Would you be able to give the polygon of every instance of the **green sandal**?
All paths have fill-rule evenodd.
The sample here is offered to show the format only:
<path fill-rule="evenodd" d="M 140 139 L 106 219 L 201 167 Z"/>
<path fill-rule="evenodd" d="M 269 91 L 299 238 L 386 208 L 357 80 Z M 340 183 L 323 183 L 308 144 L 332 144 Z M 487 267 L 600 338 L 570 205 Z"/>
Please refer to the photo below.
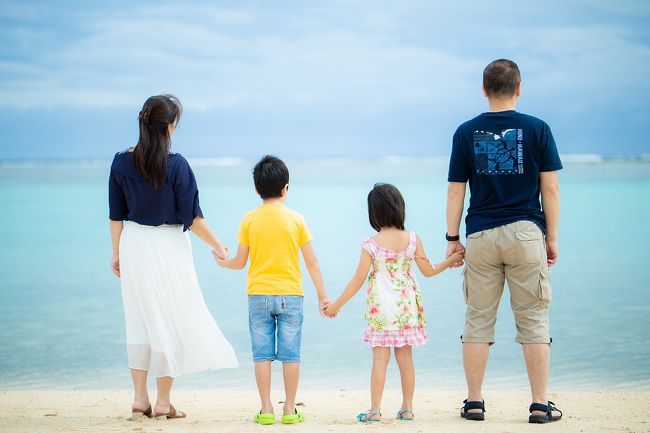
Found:
<path fill-rule="evenodd" d="M 414 415 L 413 411 L 409 409 L 404 409 L 406 410 L 399 410 L 396 417 L 398 420 L 405 421 L 413 421 L 414 417 Z M 410 417 L 405 417 L 404 414 L 409 414 L 412 416 Z"/>
<path fill-rule="evenodd" d="M 287 415 L 283 415 L 282 419 L 282 423 L 285 424 L 296 424 L 304 421 L 304 419 L 305 419 L 303 414 L 297 411 L 297 409 L 293 409 L 295 410 L 295 414 Z"/>
<path fill-rule="evenodd" d="M 261 425 L 270 425 L 275 423 L 275 417 L 274 413 L 263 413 L 260 411 L 259 413 L 255 414 L 253 421 Z"/>

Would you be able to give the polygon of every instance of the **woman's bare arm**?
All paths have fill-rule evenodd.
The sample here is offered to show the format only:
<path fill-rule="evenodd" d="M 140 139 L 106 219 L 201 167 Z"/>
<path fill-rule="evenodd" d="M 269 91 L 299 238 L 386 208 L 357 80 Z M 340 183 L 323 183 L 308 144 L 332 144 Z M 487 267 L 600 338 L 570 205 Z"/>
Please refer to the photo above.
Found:
<path fill-rule="evenodd" d="M 189 227 L 192 232 L 203 241 L 210 246 L 217 255 L 224 259 L 228 258 L 228 249 L 221 242 L 212 231 L 205 218 L 199 217 L 195 217 L 190 227 Z"/>
<path fill-rule="evenodd" d="M 119 278 L 121 276 L 120 272 L 119 255 L 119 245 L 120 241 L 121 233 L 123 229 L 123 221 L 116 221 L 110 220 L 109 224 L 112 242 L 112 247 L 113 253 L 111 261 L 111 269 L 114 274 Z"/>

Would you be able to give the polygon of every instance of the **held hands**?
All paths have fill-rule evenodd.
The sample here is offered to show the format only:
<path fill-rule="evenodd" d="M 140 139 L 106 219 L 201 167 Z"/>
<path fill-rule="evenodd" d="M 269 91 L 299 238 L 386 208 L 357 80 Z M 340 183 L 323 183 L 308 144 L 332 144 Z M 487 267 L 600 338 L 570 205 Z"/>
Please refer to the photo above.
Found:
<path fill-rule="evenodd" d="M 228 255 L 229 253 L 228 248 L 221 244 L 217 245 L 214 249 L 213 247 L 212 254 L 216 262 L 219 266 L 224 267 L 224 261 L 228 259 Z"/>
<path fill-rule="evenodd" d="M 321 313 L 324 317 L 331 318 L 335 318 L 338 314 L 340 310 L 340 305 L 339 307 L 336 301 L 334 302 L 328 303 L 321 307 Z"/>
<path fill-rule="evenodd" d="M 328 305 L 331 305 L 331 301 L 327 298 L 323 298 L 319 298 L 319 310 L 321 317 L 330 317 L 325 314 L 325 310 L 327 309 Z"/>
<path fill-rule="evenodd" d="M 110 262 L 110 266 L 113 273 L 119 278 L 121 277 L 120 270 L 119 256 L 118 254 L 114 254 Z"/>
<path fill-rule="evenodd" d="M 457 264 L 460 263 L 462 264 L 464 261 L 464 253 L 459 251 L 454 251 L 449 258 L 453 264 L 452 265 L 451 267 L 458 267 Z"/>
<path fill-rule="evenodd" d="M 464 260 L 465 248 L 460 241 L 449 241 L 447 247 L 445 258 L 449 259 L 456 254 L 460 255 L 455 257 L 457 259 L 451 267 L 454 268 L 460 267 L 464 264 Z"/>

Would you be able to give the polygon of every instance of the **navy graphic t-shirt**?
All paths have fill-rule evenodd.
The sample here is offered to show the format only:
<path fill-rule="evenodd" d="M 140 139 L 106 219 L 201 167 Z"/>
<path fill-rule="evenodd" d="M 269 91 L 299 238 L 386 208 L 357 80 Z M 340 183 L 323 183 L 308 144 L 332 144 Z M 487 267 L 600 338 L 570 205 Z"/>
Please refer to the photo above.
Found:
<path fill-rule="evenodd" d="M 471 197 L 466 219 L 466 235 L 522 220 L 528 220 L 537 224 L 546 233 L 545 218 L 540 205 L 540 172 L 561 170 L 562 166 L 551 130 L 545 122 L 535 117 L 511 110 L 500 112 L 486 112 L 460 125 L 454 135 L 448 178 L 449 182 L 469 182 Z"/>

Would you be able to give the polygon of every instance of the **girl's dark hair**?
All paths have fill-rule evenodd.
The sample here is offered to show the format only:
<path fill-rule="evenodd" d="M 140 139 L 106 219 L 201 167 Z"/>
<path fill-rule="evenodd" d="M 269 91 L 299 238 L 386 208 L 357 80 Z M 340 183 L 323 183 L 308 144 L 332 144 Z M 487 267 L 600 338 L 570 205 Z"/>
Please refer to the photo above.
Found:
<path fill-rule="evenodd" d="M 262 199 L 282 197 L 282 191 L 289 182 L 289 172 L 284 162 L 280 159 L 271 155 L 266 155 L 256 164 L 253 170 L 254 185 L 258 193 Z"/>
<path fill-rule="evenodd" d="M 168 157 L 171 147 L 171 137 L 169 131 L 170 124 L 176 127 L 181 117 L 182 107 L 177 97 L 173 95 L 158 95 L 150 97 L 146 100 L 139 114 L 139 140 L 133 151 L 134 164 L 137 171 L 151 186 L 157 189 L 163 185 L 167 172 Z"/>
<path fill-rule="evenodd" d="M 378 232 L 384 227 L 393 227 L 401 230 L 405 229 L 404 225 L 405 217 L 405 202 L 399 190 L 394 185 L 383 183 L 377 183 L 369 193 L 367 198 L 368 204 L 369 221 L 371 226 Z"/>

